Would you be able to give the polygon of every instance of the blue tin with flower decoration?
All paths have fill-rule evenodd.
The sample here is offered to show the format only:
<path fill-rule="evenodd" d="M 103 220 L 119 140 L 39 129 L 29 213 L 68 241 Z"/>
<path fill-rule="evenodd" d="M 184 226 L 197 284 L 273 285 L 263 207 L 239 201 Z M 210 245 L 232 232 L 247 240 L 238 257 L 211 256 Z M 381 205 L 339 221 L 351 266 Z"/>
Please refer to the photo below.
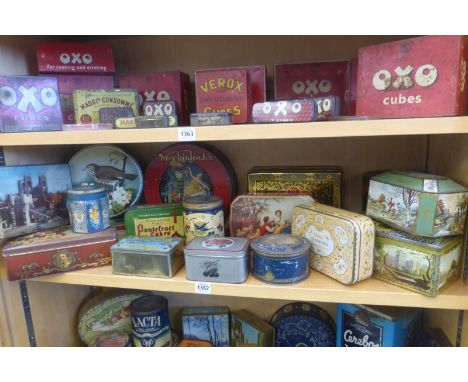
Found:
<path fill-rule="evenodd" d="M 71 189 L 67 191 L 67 205 L 69 212 L 71 225 L 74 232 L 79 233 L 90 233 L 102 231 L 110 227 L 109 208 L 109 200 L 107 192 L 104 188 L 96 188 L 92 186 L 79 186 Z"/>

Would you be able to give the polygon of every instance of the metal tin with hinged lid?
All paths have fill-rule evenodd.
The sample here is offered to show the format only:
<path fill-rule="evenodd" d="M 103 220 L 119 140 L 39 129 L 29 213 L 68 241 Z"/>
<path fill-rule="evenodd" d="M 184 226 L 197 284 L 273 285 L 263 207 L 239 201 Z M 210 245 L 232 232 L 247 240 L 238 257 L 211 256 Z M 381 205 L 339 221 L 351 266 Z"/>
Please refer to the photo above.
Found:
<path fill-rule="evenodd" d="M 111 247 L 112 259 L 113 273 L 118 274 L 126 274 L 138 276 L 157 277 L 163 277 L 168 278 L 173 277 L 182 266 L 184 262 L 183 255 L 183 239 L 178 237 L 146 237 L 128 236 Z"/>
<path fill-rule="evenodd" d="M 249 244 L 249 240 L 244 238 L 218 237 L 196 237 L 188 244 L 184 250 L 187 278 L 188 280 L 199 281 L 234 283 L 243 283 L 246 279 L 248 275 L 247 256 L 247 252 Z"/>
<path fill-rule="evenodd" d="M 259 237 L 251 242 L 251 247 L 253 251 L 253 268 L 252 272 L 254 277 L 265 282 L 275 284 L 291 284 L 300 282 L 306 279 L 309 275 L 309 254 L 311 243 L 306 239 L 290 234 L 278 234 L 276 235 L 267 235 Z"/>

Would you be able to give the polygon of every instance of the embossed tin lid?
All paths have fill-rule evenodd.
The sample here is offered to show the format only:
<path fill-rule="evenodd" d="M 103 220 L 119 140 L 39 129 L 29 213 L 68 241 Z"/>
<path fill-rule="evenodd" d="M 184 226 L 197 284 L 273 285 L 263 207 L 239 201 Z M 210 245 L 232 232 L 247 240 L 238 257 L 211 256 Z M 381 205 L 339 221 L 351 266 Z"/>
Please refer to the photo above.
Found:
<path fill-rule="evenodd" d="M 249 240 L 245 238 L 233 237 L 196 237 L 184 248 L 184 253 L 186 256 L 203 257 L 236 258 L 242 258 L 247 256 L 247 251 L 249 243 Z"/>
<path fill-rule="evenodd" d="M 295 235 L 287 234 L 277 234 L 273 235 L 265 235 L 253 240 L 250 245 L 254 251 L 262 255 L 272 257 L 291 257 L 303 254 L 309 252 L 311 245 L 309 240 Z"/>
<path fill-rule="evenodd" d="M 209 196 L 197 196 L 185 198 L 182 203 L 184 208 L 193 209 L 201 209 L 214 208 L 219 207 L 223 205 L 223 201 L 220 197 L 213 195 Z"/>
<path fill-rule="evenodd" d="M 74 187 L 71 189 L 67 190 L 67 202 L 74 201 L 81 201 L 86 200 L 99 199 L 104 198 L 107 194 L 104 188 L 99 187 L 95 187 L 92 185 L 86 185 L 84 186 Z"/>
<path fill-rule="evenodd" d="M 55 229 L 43 231 L 24 236 L 9 242 L 3 247 L 2 252 L 3 256 L 14 256 L 46 251 L 53 250 L 58 250 L 74 246 L 95 244 L 110 241 L 116 241 L 116 228 L 110 228 L 99 232 L 83 234 L 84 233 L 74 233 L 69 226 L 66 226 Z"/>
<path fill-rule="evenodd" d="M 128 253 L 155 255 L 169 255 L 176 251 L 178 247 L 185 239 L 178 237 L 164 237 L 146 236 L 142 237 L 134 236 L 127 236 L 114 245 L 110 247 L 111 252 Z"/>

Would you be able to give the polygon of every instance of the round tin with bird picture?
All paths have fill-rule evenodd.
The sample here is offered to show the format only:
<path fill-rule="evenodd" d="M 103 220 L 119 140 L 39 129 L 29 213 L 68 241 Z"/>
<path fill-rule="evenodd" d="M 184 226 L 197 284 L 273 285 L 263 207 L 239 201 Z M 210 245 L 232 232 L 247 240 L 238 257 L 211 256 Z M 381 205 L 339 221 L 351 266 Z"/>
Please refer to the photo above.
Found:
<path fill-rule="evenodd" d="M 73 156 L 69 162 L 73 187 L 79 187 L 85 185 L 93 184 L 97 187 L 102 187 L 107 191 L 109 198 L 109 216 L 112 218 L 122 215 L 132 206 L 138 202 L 143 190 L 143 174 L 137 161 L 125 151 L 114 145 L 93 145 L 85 148 L 79 151 Z"/>

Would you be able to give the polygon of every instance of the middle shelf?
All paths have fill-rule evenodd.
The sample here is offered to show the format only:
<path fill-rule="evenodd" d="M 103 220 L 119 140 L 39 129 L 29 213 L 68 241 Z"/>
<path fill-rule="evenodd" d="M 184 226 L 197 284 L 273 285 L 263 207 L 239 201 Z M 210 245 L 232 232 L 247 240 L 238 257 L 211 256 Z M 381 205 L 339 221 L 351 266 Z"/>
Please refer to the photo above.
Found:
<path fill-rule="evenodd" d="M 211 283 L 211 294 L 221 296 L 228 296 L 286 300 L 318 302 L 345 303 L 401 306 L 446 309 L 459 309 L 468 310 L 468 286 L 459 280 L 442 291 L 438 297 L 434 298 L 428 297 L 373 279 L 369 279 L 352 286 L 343 285 L 317 272 L 311 270 L 311 276 L 302 283 L 282 286 L 266 284 L 257 280 L 250 275 L 244 284 L 235 284 Z M 180 270 L 173 278 L 168 279 L 117 275 L 112 273 L 111 265 L 74 272 L 62 273 L 30 279 L 29 282 L 39 282 L 135 289 L 195 294 L 196 282 L 187 280 L 185 269 Z"/>

